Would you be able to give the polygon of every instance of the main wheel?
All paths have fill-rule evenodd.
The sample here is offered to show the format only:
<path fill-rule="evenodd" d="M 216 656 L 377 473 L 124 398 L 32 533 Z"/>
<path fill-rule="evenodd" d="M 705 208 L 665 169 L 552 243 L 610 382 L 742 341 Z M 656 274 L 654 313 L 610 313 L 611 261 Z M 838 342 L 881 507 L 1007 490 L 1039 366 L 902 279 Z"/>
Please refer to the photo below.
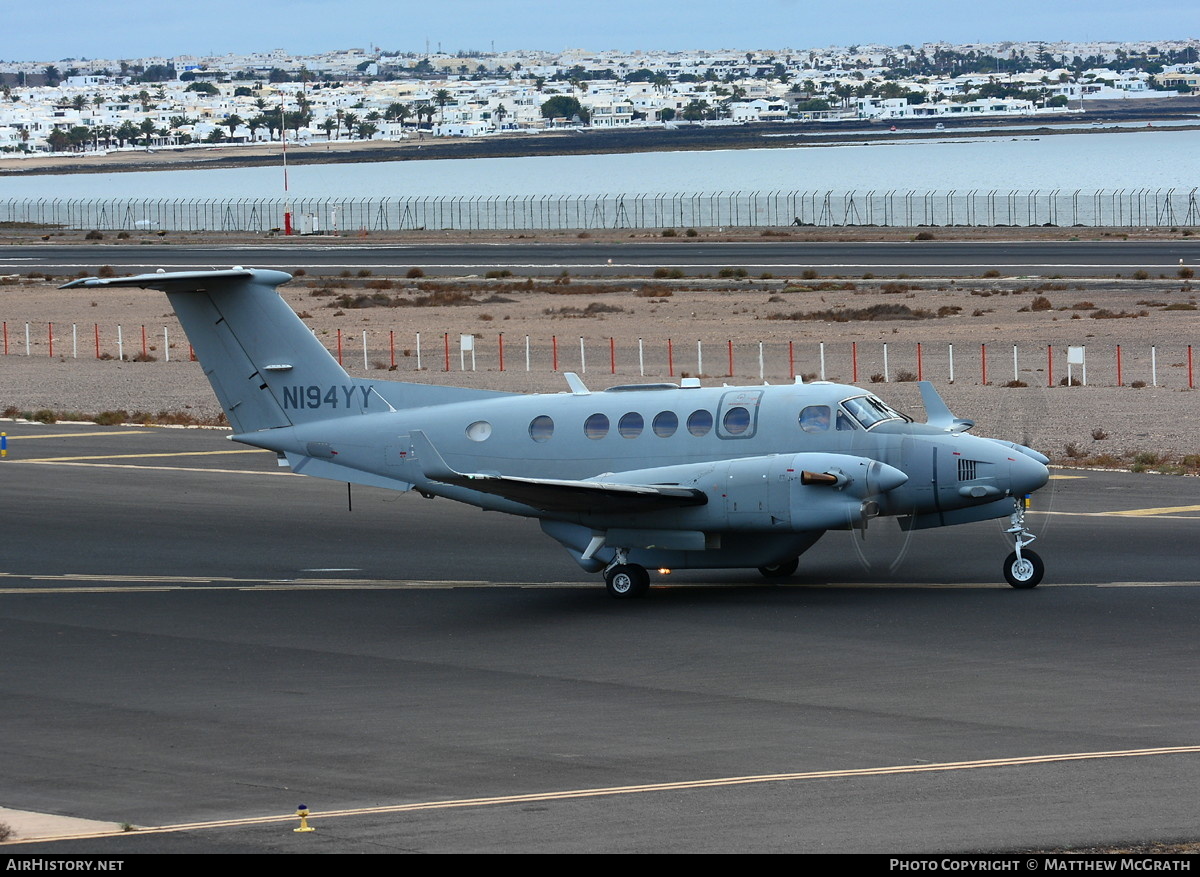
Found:
<path fill-rule="evenodd" d="M 606 589 L 611 596 L 618 598 L 640 597 L 645 595 L 649 588 L 649 575 L 643 567 L 635 564 L 621 564 L 608 569 L 605 574 Z"/>
<path fill-rule="evenodd" d="M 1004 562 L 1004 575 L 1009 585 L 1018 589 L 1030 589 L 1036 587 L 1042 579 L 1044 572 L 1044 563 L 1034 551 L 1024 550 L 1019 560 L 1015 551 L 1011 553 Z"/>
<path fill-rule="evenodd" d="M 764 566 L 757 568 L 761 575 L 767 578 L 778 578 L 790 576 L 796 572 L 799 562 L 799 558 L 797 557 L 774 564 Z"/>

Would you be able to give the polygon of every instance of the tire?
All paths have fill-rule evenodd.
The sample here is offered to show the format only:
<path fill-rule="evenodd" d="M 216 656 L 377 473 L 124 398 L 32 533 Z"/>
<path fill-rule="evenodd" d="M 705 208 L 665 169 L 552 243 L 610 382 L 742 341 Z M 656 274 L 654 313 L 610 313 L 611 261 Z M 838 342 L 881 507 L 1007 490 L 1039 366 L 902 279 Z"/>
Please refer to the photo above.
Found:
<path fill-rule="evenodd" d="M 797 557 L 774 564 L 759 567 L 758 570 L 763 577 L 768 578 L 779 578 L 788 577 L 794 574 L 798 568 L 799 558 Z"/>
<path fill-rule="evenodd" d="M 1044 564 L 1040 557 L 1034 551 L 1024 550 L 1020 562 L 1015 551 L 1008 556 L 1004 563 L 1004 576 L 1010 586 L 1017 589 L 1031 589 L 1037 586 L 1043 578 L 1044 570 Z"/>
<path fill-rule="evenodd" d="M 642 597 L 649 591 L 649 575 L 643 567 L 635 564 L 623 564 L 611 568 L 605 574 L 606 588 L 610 596 L 620 599 Z"/>

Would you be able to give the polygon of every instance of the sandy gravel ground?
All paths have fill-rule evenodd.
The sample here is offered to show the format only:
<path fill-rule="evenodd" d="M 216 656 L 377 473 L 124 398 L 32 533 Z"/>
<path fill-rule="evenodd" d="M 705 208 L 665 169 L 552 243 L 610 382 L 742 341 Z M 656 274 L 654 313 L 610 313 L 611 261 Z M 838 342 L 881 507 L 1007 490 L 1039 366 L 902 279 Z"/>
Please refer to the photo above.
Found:
<path fill-rule="evenodd" d="M 812 378 L 823 375 L 833 381 L 857 382 L 923 420 L 914 374 L 935 381 L 956 414 L 977 420 L 975 432 L 1030 444 L 1058 460 L 1107 455 L 1128 465 L 1139 452 L 1179 457 L 1200 453 L 1200 396 L 1189 388 L 1188 347 L 1200 340 L 1194 283 L 1173 278 L 1098 280 L 989 278 L 925 281 L 881 278 L 663 279 L 532 281 L 521 278 L 438 280 L 371 277 L 320 279 L 300 277 L 282 289 L 286 299 L 335 354 L 340 331 L 343 361 L 351 375 L 482 387 L 519 392 L 564 391 L 563 371 L 581 372 L 591 388 L 699 374 L 707 382 L 788 382 L 793 372 Z M 98 413 L 107 410 L 184 412 L 208 420 L 220 412 L 163 294 L 138 290 L 58 290 L 56 282 L 21 277 L 0 285 L 0 318 L 6 325 L 8 355 L 0 355 L 0 410 Z M 1086 348 L 1087 386 L 1065 387 L 1067 346 Z M 144 325 L 149 362 L 118 361 L 117 326 L 121 327 L 126 361 L 140 355 Z M 870 308 L 913 311 L 903 319 L 862 319 Z M 476 336 L 474 360 L 459 348 L 463 334 Z M 1116 355 L 1120 344 L 1123 386 L 1117 386 Z M 102 360 L 96 359 L 96 326 L 100 337 Z M 445 340 L 451 340 L 448 373 Z M 1028 387 L 1005 386 L 1016 378 Z"/>

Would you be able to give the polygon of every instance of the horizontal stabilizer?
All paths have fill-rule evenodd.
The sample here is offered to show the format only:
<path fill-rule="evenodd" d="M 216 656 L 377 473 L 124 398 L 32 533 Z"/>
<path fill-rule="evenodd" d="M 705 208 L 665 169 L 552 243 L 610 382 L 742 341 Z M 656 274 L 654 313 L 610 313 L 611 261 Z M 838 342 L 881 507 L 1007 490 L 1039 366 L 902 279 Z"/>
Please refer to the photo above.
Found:
<path fill-rule="evenodd" d="M 706 504 L 708 498 L 702 491 L 670 485 L 647 485 L 605 481 L 524 478 L 504 475 L 460 473 L 450 468 L 422 431 L 412 431 L 411 440 L 425 476 L 431 480 L 509 499 L 543 511 L 564 512 L 641 512 Z"/>

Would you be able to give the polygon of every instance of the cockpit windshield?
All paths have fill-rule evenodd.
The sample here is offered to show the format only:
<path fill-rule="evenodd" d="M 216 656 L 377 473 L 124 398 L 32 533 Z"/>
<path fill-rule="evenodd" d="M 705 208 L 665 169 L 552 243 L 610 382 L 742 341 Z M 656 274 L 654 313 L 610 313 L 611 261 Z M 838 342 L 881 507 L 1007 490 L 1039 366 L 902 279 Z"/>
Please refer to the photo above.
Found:
<path fill-rule="evenodd" d="M 880 399 L 872 395 L 864 395 L 843 400 L 840 405 L 848 413 L 865 429 L 870 429 L 879 423 L 891 420 L 911 421 L 911 419 L 893 409 Z"/>

